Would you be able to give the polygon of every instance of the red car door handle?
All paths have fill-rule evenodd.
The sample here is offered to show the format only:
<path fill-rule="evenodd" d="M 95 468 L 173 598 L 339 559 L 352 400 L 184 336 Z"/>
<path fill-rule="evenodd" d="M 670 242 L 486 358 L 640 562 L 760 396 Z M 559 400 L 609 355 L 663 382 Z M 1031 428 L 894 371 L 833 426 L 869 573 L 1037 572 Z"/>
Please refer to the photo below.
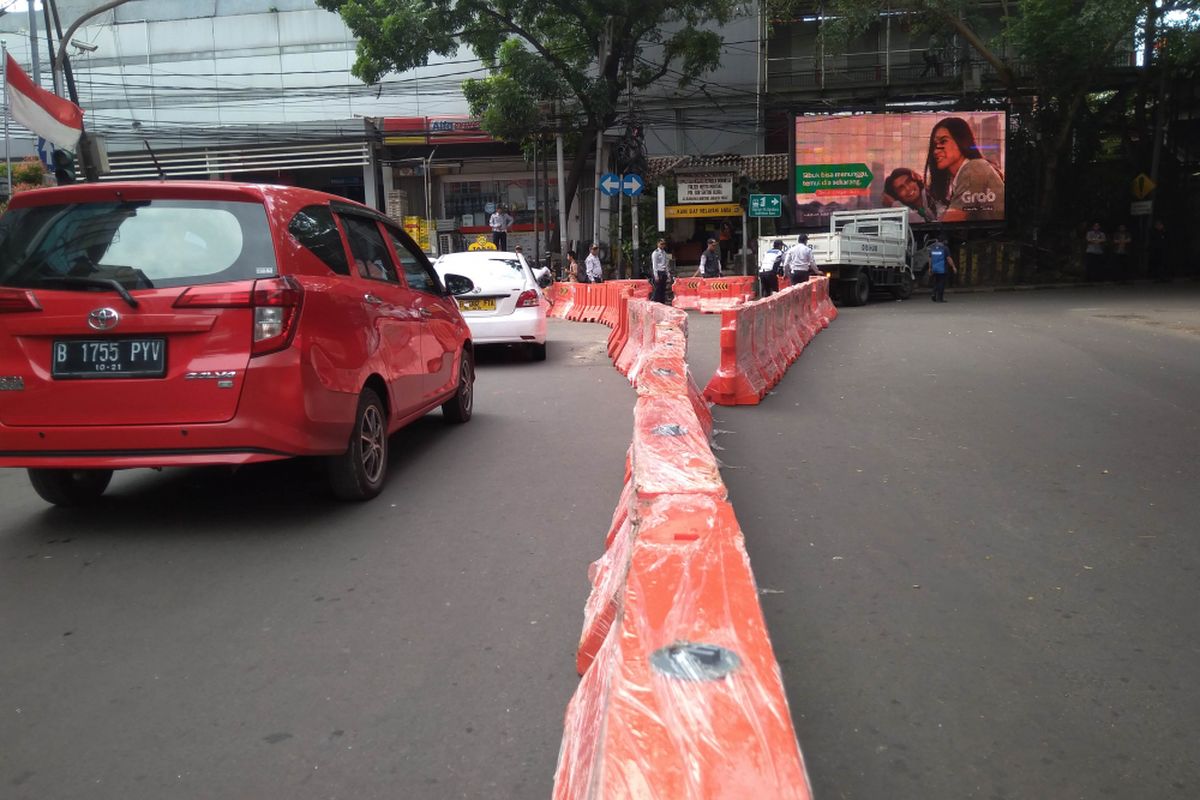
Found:
<path fill-rule="evenodd" d="M 374 305 L 380 305 L 384 302 L 380 298 L 372 294 L 367 293 L 363 298 L 364 302 Z"/>
<path fill-rule="evenodd" d="M 425 307 L 420 307 L 419 312 L 422 317 L 428 318 L 433 316 L 433 312 L 429 308 Z"/>

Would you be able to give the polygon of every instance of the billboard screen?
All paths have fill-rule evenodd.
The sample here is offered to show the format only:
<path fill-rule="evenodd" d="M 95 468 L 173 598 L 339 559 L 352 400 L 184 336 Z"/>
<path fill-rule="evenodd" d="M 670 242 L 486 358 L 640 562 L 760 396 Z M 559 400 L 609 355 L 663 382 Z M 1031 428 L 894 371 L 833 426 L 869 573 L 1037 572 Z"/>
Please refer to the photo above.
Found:
<path fill-rule="evenodd" d="M 832 211 L 908 207 L 912 224 L 949 224 L 965 222 L 1003 222 L 1006 118 L 1003 111 L 973 112 L 945 112 L 883 113 L 844 115 L 798 116 L 795 122 L 795 182 L 796 224 L 803 227 L 826 226 Z"/>

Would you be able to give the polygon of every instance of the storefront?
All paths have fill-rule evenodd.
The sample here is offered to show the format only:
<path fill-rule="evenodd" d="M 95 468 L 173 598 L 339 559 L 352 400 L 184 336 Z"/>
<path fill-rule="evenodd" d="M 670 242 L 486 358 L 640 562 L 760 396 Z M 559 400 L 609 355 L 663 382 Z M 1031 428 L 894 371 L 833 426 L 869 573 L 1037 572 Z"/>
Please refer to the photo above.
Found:
<path fill-rule="evenodd" d="M 549 225 L 552 230 L 557 224 L 557 185 L 552 169 L 547 177 L 542 165 L 528 165 L 517 147 L 494 140 L 480 128 L 479 122 L 464 116 L 387 118 L 381 121 L 384 149 L 382 161 L 386 213 L 402 222 L 428 252 L 460 252 L 480 236 L 491 236 L 489 217 L 502 204 L 513 220 L 508 239 L 510 248 L 520 245 L 530 257 L 545 252 Z"/>

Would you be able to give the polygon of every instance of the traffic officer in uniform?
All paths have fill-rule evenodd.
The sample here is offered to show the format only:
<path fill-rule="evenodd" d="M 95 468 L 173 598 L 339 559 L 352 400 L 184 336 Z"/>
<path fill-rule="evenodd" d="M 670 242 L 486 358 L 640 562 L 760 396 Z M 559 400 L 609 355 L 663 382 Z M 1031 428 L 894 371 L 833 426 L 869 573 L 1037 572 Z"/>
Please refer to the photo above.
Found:
<path fill-rule="evenodd" d="M 773 242 L 772 247 L 764 251 L 760 260 L 759 270 L 760 292 L 760 298 L 768 297 L 772 294 L 779 291 L 778 276 L 782 271 L 782 261 L 785 251 L 783 241 L 778 239 Z"/>
<path fill-rule="evenodd" d="M 653 275 L 653 286 L 652 301 L 665 304 L 667 287 L 671 278 L 670 265 L 671 258 L 666 249 L 666 243 L 665 239 L 659 239 L 656 247 L 651 256 Z"/>
<path fill-rule="evenodd" d="M 810 274 L 819 275 L 812 249 L 807 245 L 808 237 L 802 232 L 798 237 L 797 243 L 789 248 L 785 256 L 785 268 L 790 270 L 791 284 L 797 285 L 806 281 Z"/>

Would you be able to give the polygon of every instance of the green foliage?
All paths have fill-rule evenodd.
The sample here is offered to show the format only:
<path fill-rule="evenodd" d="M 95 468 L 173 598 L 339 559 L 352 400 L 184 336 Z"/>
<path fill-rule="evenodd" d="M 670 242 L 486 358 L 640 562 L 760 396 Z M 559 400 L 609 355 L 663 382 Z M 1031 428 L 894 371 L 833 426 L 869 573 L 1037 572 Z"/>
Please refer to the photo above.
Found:
<path fill-rule="evenodd" d="M 719 65 L 722 38 L 718 32 L 740 6 L 732 0 L 483 0 L 316 0 L 318 7 L 339 13 L 358 41 L 353 74 L 366 83 L 376 83 L 385 73 L 406 71 L 427 65 L 432 56 L 452 57 L 461 43 L 470 48 L 489 70 L 487 78 L 467 80 L 462 87 L 472 113 L 492 136 L 515 143 L 536 132 L 584 130 L 578 146 L 586 151 L 594 146 L 595 136 L 616 121 L 621 95 L 630 84 L 635 90 L 668 80 L 685 86 Z M 583 159 L 576 158 L 566 183 L 569 205 L 584 173 Z"/>
<path fill-rule="evenodd" d="M 28 157 L 18 162 L 13 164 L 12 178 L 15 195 L 18 185 L 27 188 L 34 188 L 42 186 L 47 172 L 45 166 L 40 160 L 34 157 Z M 7 176 L 7 165 L 0 162 L 0 180 L 5 180 Z"/>
<path fill-rule="evenodd" d="M 358 40 L 353 75 L 370 84 L 388 72 L 402 72 L 428 64 L 431 55 L 452 56 L 462 42 L 489 68 L 490 77 L 468 81 L 464 87 L 473 113 L 480 116 L 488 133 L 514 141 L 529 133 L 554 103 L 568 120 L 585 122 L 591 127 L 611 123 L 627 79 L 641 89 L 669 75 L 681 85 L 693 81 L 719 64 L 722 37 L 716 31 L 729 20 L 736 6 L 732 0 L 654 0 L 610 2 L 603 0 L 551 0 L 539 3 L 498 0 L 316 0 L 319 7 L 339 13 Z"/>

